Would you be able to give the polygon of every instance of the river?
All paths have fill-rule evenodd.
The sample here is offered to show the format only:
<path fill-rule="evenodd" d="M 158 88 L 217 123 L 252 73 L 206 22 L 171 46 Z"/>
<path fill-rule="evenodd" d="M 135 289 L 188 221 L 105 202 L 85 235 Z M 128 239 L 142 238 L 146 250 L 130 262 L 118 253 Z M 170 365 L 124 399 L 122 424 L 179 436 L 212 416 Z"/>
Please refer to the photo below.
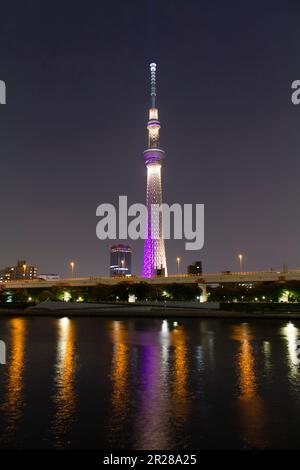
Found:
<path fill-rule="evenodd" d="M 300 368 L 297 364 L 296 343 L 300 333 L 300 321 L 270 320 L 250 320 L 246 322 L 233 319 L 139 319 L 20 317 L 11 318 L 2 316 L 0 320 L 0 339 L 6 343 L 6 365 L 0 365 L 0 449 L 145 449 L 149 450 L 196 449 L 255 449 L 300 448 Z"/>

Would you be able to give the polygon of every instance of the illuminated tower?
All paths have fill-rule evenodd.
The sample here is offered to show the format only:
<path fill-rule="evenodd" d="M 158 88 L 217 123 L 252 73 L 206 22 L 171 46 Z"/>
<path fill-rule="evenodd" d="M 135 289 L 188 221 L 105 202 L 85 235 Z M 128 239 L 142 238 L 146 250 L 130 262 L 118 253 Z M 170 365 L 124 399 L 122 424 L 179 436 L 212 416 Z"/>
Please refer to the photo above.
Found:
<path fill-rule="evenodd" d="M 167 276 L 167 269 L 164 240 L 162 230 L 162 217 L 161 213 L 156 212 L 156 217 L 151 216 L 152 212 L 151 209 L 152 205 L 162 205 L 162 199 L 161 172 L 162 163 L 165 153 L 159 147 L 159 137 L 160 123 L 158 119 L 158 110 L 156 107 L 156 63 L 150 63 L 151 81 L 151 107 L 149 111 L 149 119 L 147 127 L 148 131 L 148 147 L 144 152 L 144 158 L 147 169 L 147 191 L 146 202 L 148 211 L 147 232 L 147 237 L 145 241 L 143 264 L 143 277 L 150 277 L 156 275 L 158 271 Z"/>

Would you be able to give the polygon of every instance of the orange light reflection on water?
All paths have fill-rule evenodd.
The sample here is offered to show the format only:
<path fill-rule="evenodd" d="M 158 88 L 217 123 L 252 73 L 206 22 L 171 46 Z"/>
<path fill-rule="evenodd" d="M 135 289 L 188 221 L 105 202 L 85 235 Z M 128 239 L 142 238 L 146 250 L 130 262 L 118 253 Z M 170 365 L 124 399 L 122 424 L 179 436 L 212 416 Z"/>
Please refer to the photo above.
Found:
<path fill-rule="evenodd" d="M 57 343 L 57 354 L 55 368 L 55 382 L 54 401 L 55 409 L 52 430 L 56 447 L 62 447 L 65 434 L 71 429 L 76 409 L 75 374 L 76 369 L 75 350 L 75 330 L 74 323 L 67 318 L 62 318 L 57 321 L 58 336 Z"/>
<path fill-rule="evenodd" d="M 2 439 L 7 440 L 15 433 L 22 416 L 24 403 L 24 386 L 25 352 L 26 328 L 26 320 L 23 318 L 14 318 L 9 320 L 9 324 L 11 332 L 10 347 L 10 354 L 8 360 L 8 365 L 6 387 L 6 394 L 4 403 L 2 409 L 5 415 L 5 424 L 4 433 Z"/>
<path fill-rule="evenodd" d="M 238 383 L 239 393 L 239 401 L 238 405 L 239 415 L 239 424 L 241 435 L 245 442 L 246 447 L 265 448 L 268 443 L 268 437 L 266 431 L 267 414 L 265 402 L 262 397 L 258 394 L 258 389 L 257 378 L 258 372 L 252 345 L 251 342 L 252 337 L 250 328 L 248 324 L 242 324 L 233 326 L 234 339 L 240 342 L 237 360 Z"/>

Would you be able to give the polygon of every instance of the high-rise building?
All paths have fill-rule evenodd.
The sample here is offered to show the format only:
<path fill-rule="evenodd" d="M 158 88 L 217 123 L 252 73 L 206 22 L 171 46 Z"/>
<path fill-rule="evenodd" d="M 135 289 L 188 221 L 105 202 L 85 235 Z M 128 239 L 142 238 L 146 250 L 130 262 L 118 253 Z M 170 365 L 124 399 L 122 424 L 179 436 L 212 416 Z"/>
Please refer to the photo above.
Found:
<path fill-rule="evenodd" d="M 0 281 L 6 281 L 25 280 L 29 280 L 33 279 L 37 277 L 37 267 L 33 266 L 27 264 L 25 260 L 19 260 L 17 264 L 17 266 L 7 267 L 1 270 L 0 271 Z"/>
<path fill-rule="evenodd" d="M 132 272 L 131 273 L 132 253 L 132 247 L 128 245 L 121 244 L 117 244 L 110 247 L 110 277 L 131 276 Z"/>
<path fill-rule="evenodd" d="M 151 207 L 155 204 L 157 209 L 162 203 L 161 167 L 165 155 L 164 151 L 160 149 L 159 139 L 160 123 L 158 119 L 158 110 L 156 106 L 156 63 L 150 63 L 151 81 L 151 107 L 149 111 L 149 119 L 147 127 L 148 131 L 148 147 L 144 152 L 144 158 L 147 169 L 147 184 L 146 203 L 148 212 L 147 229 L 147 236 L 144 247 L 143 268 L 143 277 L 150 277 L 154 276 L 159 272 L 167 276 L 167 267 L 165 251 L 165 246 L 162 228 L 162 215 L 160 211 L 154 210 L 152 214 Z"/>
<path fill-rule="evenodd" d="M 192 264 L 188 266 L 187 271 L 187 273 L 193 275 L 202 274 L 202 263 L 201 261 L 197 261 Z"/>

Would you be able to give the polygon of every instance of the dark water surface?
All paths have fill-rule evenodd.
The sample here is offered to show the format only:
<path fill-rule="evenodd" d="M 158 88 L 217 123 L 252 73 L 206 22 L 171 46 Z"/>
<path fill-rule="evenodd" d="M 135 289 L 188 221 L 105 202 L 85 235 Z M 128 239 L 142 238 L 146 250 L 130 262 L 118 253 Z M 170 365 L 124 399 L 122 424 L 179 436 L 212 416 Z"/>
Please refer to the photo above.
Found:
<path fill-rule="evenodd" d="M 118 320 L 95 318 L 4 318 L 0 318 L 0 339 L 5 341 L 7 346 L 7 365 L 0 365 L 0 448 L 38 449 L 42 448 L 99 449 L 117 448 L 136 449 L 290 448 L 300 448 L 300 366 L 296 365 L 296 342 L 300 334 L 300 323 L 281 320 L 253 320 L 246 323 L 238 320 L 207 320 L 187 319 L 183 320 L 133 319 Z"/>

